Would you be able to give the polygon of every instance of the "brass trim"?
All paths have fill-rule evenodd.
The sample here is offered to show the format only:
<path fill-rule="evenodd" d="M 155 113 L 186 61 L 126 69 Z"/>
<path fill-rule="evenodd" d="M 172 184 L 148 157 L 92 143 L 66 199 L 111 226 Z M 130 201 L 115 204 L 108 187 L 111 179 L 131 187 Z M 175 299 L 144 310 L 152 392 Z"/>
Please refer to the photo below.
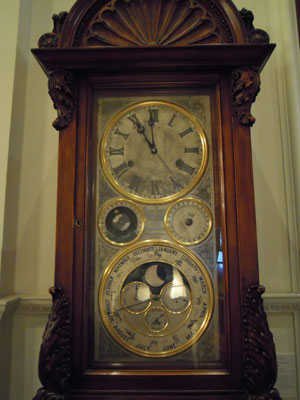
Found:
<path fill-rule="evenodd" d="M 152 304 L 151 294 L 150 292 L 149 303 L 145 308 L 141 311 L 136 312 L 129 309 L 135 307 L 133 306 L 128 306 L 124 304 L 123 299 L 123 294 L 126 289 L 128 289 L 129 286 L 135 285 L 138 283 L 139 285 L 147 287 L 147 289 L 149 289 L 150 290 L 148 286 L 142 282 L 140 282 L 134 281 L 136 282 L 131 282 L 124 287 L 121 292 L 120 298 L 120 302 L 123 307 L 126 307 L 126 311 L 130 313 L 130 314 L 137 315 L 147 312 Z"/>
<path fill-rule="evenodd" d="M 179 311 L 173 311 L 169 309 L 167 305 L 163 302 L 162 298 L 163 294 L 168 288 L 169 286 L 174 287 L 172 283 L 170 283 L 164 286 L 161 291 L 160 298 L 162 308 L 172 314 L 181 314 L 186 311 L 190 307 L 192 300 L 192 295 L 188 287 L 185 286 L 186 290 L 188 290 L 189 294 L 190 295 L 188 304 L 181 310 Z"/>
<path fill-rule="evenodd" d="M 166 312 L 163 308 L 159 307 L 153 307 L 149 309 L 148 309 L 145 314 L 144 317 L 144 324 L 149 331 L 154 333 L 158 333 L 161 332 L 166 329 L 169 323 L 168 320 L 168 316 Z M 151 328 L 147 322 L 146 319 L 150 312 L 154 311 L 152 310 L 160 310 L 163 312 L 166 319 L 166 322 L 163 328 L 158 330 L 151 329 Z"/>

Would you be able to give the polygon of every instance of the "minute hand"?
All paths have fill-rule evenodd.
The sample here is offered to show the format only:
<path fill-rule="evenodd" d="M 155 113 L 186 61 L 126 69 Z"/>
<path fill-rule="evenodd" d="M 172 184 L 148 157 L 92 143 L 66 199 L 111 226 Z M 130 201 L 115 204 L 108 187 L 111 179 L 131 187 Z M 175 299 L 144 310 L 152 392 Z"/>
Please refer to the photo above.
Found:
<path fill-rule="evenodd" d="M 161 156 L 157 153 L 156 152 L 157 156 L 164 165 L 169 171 L 173 176 L 175 180 L 176 183 L 180 186 L 182 185 L 179 183 L 178 183 L 176 175 L 174 173 L 168 166 Z"/>
<path fill-rule="evenodd" d="M 137 129 L 137 132 L 143 136 L 148 145 L 150 149 L 153 154 L 157 153 L 157 150 L 154 142 L 152 140 L 152 143 L 150 142 L 145 133 L 145 127 L 139 124 L 140 125 L 136 125 Z M 153 138 L 153 133 L 152 136 Z"/>

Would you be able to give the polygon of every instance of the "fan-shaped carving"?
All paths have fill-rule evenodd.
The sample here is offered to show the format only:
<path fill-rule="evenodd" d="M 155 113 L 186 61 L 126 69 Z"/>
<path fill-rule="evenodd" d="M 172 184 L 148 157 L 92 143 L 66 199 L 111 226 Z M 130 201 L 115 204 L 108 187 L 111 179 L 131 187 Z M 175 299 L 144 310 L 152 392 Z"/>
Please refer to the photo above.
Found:
<path fill-rule="evenodd" d="M 88 24 L 80 46 L 123 46 L 127 47 L 152 46 L 179 46 L 211 44 L 224 42 L 223 36 L 227 37 L 226 42 L 230 42 L 232 38 L 226 22 L 213 3 L 208 7 L 209 0 L 109 0 L 97 13 Z"/>

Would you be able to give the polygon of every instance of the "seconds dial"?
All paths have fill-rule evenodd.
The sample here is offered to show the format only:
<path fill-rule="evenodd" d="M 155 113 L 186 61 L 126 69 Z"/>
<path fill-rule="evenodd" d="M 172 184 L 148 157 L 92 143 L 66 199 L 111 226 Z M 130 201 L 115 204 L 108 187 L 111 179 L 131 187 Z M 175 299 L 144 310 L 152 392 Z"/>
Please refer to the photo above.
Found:
<path fill-rule="evenodd" d="M 144 203 L 164 203 L 183 195 L 192 189 L 199 181 L 205 170 L 207 162 L 207 141 L 202 127 L 194 115 L 184 108 L 175 104 L 164 101 L 146 101 L 131 105 L 116 114 L 108 124 L 103 134 L 101 144 L 100 157 L 104 173 L 107 179 L 116 190 L 126 196 Z"/>
<path fill-rule="evenodd" d="M 211 231 L 212 225 L 212 215 L 207 205 L 200 200 L 193 198 L 184 198 L 186 199 L 179 200 L 170 206 L 167 211 L 164 220 L 167 231 L 172 238 L 178 242 L 185 245 L 194 245 L 199 243 L 206 239 Z"/>

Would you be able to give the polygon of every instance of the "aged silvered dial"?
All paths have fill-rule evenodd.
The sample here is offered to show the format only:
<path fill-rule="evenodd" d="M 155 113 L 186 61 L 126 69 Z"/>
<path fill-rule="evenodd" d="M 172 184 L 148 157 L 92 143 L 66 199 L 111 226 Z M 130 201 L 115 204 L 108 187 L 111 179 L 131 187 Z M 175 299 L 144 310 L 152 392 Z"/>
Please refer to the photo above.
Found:
<path fill-rule="evenodd" d="M 166 229 L 171 238 L 184 245 L 194 245 L 206 239 L 210 232 L 212 227 L 212 215 L 207 205 L 201 200 L 189 197 L 177 201 L 169 207 L 165 215 L 164 221 L 165 223 Z"/>
<path fill-rule="evenodd" d="M 209 275 L 205 267 L 193 253 L 181 246 L 162 241 L 145 241 L 131 246 L 119 254 L 106 269 L 100 285 L 99 296 L 99 309 L 104 324 L 110 334 L 117 342 L 128 350 L 142 356 L 155 357 L 166 357 L 183 351 L 191 346 L 202 336 L 208 325 L 212 315 L 214 299 L 212 285 Z"/>
<path fill-rule="evenodd" d="M 134 242 L 140 237 L 143 232 L 145 221 L 144 213 L 140 207 L 132 201 L 124 199 L 118 199 L 107 202 L 100 211 L 98 219 L 98 224 L 99 232 L 106 241 L 117 246 L 124 246 Z"/>
<path fill-rule="evenodd" d="M 203 174 L 207 163 L 207 140 L 202 127 L 196 117 L 186 109 L 176 104 L 164 101 L 143 101 L 132 105 L 122 110 L 114 116 L 105 128 L 101 142 L 100 157 L 104 173 L 110 183 L 117 191 L 130 198 L 145 203 L 164 203 L 179 197 L 191 190 L 197 183 Z"/>

